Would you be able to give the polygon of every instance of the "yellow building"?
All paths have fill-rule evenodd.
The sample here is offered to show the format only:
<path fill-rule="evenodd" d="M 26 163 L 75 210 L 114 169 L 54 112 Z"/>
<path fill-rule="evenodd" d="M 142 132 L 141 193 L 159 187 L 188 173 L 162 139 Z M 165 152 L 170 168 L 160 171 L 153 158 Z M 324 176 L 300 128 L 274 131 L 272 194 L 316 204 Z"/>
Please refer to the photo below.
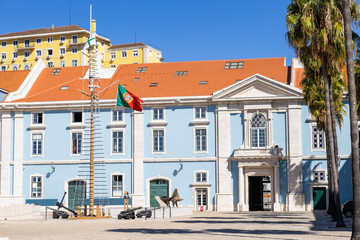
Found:
<path fill-rule="evenodd" d="M 143 43 L 130 43 L 132 44 L 127 44 L 113 45 L 106 50 L 105 57 L 105 67 L 111 67 L 115 68 L 122 64 L 150 63 L 155 63 L 163 61 L 162 52 L 159 50 L 149 46 Z"/>
<path fill-rule="evenodd" d="M 88 65 L 88 60 L 86 48 L 86 44 L 91 32 L 74 24 L 69 26 L 35 29 L 26 31 L 4 34 L 0 35 L 0 71 L 23 70 L 30 70 L 34 65 L 38 59 L 42 58 L 48 67 L 56 67 L 79 66 Z M 142 43 L 126 44 L 111 46 L 111 41 L 103 36 L 96 35 L 97 44 L 96 49 L 100 57 L 102 67 L 116 67 L 120 64 L 129 63 L 138 63 L 159 62 L 162 60 L 161 51 L 155 49 Z M 92 30 L 96 32 L 96 21 L 92 19 Z"/>

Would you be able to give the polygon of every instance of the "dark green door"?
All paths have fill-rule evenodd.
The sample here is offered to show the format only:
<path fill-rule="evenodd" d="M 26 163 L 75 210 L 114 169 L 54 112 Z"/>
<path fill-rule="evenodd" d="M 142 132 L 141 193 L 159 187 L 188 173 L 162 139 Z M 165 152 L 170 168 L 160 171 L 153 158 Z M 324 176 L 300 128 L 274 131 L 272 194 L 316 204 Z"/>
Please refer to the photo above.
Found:
<path fill-rule="evenodd" d="M 314 187 L 313 190 L 313 204 L 314 210 L 326 210 L 326 188 L 324 187 Z"/>
<path fill-rule="evenodd" d="M 86 182 L 81 180 L 75 180 L 68 183 L 68 208 L 69 208 L 75 211 L 77 210 L 77 205 L 81 205 L 83 202 L 86 196 Z"/>
<path fill-rule="evenodd" d="M 157 179 L 150 182 L 150 207 L 158 207 L 159 205 L 154 196 L 165 197 L 169 197 L 169 185 L 167 180 L 159 179 Z"/>

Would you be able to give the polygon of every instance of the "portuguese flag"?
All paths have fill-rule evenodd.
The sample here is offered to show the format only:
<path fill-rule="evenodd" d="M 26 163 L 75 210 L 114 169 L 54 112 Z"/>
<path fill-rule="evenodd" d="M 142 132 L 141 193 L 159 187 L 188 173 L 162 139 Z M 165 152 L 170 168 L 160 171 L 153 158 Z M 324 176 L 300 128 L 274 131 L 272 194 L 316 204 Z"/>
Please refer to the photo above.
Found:
<path fill-rule="evenodd" d="M 130 92 L 128 91 L 119 84 L 118 83 L 117 101 L 116 106 L 130 107 L 131 109 L 142 112 L 142 107 L 140 103 L 143 103 L 143 101 L 139 98 Z"/>

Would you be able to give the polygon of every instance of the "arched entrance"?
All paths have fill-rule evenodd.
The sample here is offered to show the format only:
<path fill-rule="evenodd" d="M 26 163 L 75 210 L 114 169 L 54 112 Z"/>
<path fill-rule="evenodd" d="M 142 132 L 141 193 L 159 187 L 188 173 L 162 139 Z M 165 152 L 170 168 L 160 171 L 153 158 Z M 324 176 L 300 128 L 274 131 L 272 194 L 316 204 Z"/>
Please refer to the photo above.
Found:
<path fill-rule="evenodd" d="M 164 197 L 168 197 L 169 195 L 169 181 L 164 179 L 155 179 L 150 181 L 150 207 L 158 207 L 159 205 L 155 198 L 155 196 Z"/>

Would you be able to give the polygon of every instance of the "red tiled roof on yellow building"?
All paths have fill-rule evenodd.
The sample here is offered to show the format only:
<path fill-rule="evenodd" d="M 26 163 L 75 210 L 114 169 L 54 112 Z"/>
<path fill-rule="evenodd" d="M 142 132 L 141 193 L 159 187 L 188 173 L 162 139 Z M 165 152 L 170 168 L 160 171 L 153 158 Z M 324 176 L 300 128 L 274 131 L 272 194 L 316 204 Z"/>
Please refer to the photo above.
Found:
<path fill-rule="evenodd" d="M 15 91 L 18 89 L 25 79 L 30 72 L 31 71 L 22 70 L 24 71 L 0 71 L 0 88 L 9 92 Z"/>
<path fill-rule="evenodd" d="M 285 66 L 285 58 L 270 58 L 265 59 L 224 60 L 206 61 L 182 62 L 158 63 L 134 64 L 128 64 L 120 65 L 111 79 L 105 79 L 101 80 L 101 89 L 105 89 L 100 94 L 100 99 L 116 99 L 117 89 L 117 81 L 131 92 L 141 98 L 187 97 L 198 96 L 211 96 L 213 93 L 256 74 L 259 74 L 288 85 L 290 77 L 290 67 Z M 16 100 L 16 102 L 34 102 L 57 101 L 71 101 L 87 99 L 78 89 L 88 92 L 88 80 L 81 79 L 87 71 L 88 67 L 67 67 L 65 68 L 60 68 L 60 72 L 56 75 L 50 75 L 55 68 L 48 68 L 44 69 L 25 98 Z M 239 63 L 242 67 L 230 69 L 225 68 L 231 63 Z"/>

